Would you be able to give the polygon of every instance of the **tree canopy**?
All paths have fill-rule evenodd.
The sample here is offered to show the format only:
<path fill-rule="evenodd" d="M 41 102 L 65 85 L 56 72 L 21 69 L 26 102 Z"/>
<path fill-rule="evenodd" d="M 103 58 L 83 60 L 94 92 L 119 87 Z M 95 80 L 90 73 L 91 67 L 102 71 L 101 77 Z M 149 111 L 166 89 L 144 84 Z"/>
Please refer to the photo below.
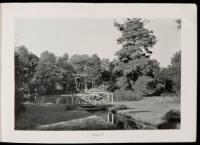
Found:
<path fill-rule="evenodd" d="M 151 58 L 152 50 L 153 46 L 158 42 L 152 30 L 146 29 L 146 25 L 149 21 L 144 19 L 136 18 L 131 19 L 127 18 L 120 22 L 114 22 L 114 27 L 122 34 L 116 41 L 122 47 L 115 53 L 118 58 L 111 61 L 105 58 L 101 59 L 96 53 L 90 56 L 86 54 L 75 54 L 71 57 L 66 53 L 59 57 L 56 57 L 54 53 L 47 51 L 42 52 L 39 58 L 34 54 L 28 51 L 28 49 L 24 46 L 20 46 L 15 49 L 15 74 L 17 79 L 16 84 L 22 88 L 28 87 L 30 90 L 38 89 L 40 93 L 46 94 L 63 93 L 71 93 L 76 91 L 75 78 L 76 75 L 80 75 L 87 76 L 88 81 L 93 81 L 100 85 L 107 85 L 109 91 L 121 90 L 130 92 L 137 95 L 152 95 L 156 93 L 158 95 L 162 92 L 176 92 L 180 91 L 181 61 L 181 51 L 177 52 L 171 59 L 171 63 L 168 67 L 162 68 L 157 60 Z M 178 30 L 181 30 L 181 19 L 176 20 Z"/>
<path fill-rule="evenodd" d="M 165 92 L 174 93 L 172 92 L 180 93 L 181 83 L 181 51 L 179 51 L 175 53 L 171 59 L 171 63 L 167 68 L 163 68 L 159 73 L 157 77 L 157 79 L 158 81 L 163 83 L 164 84 Z"/>
<path fill-rule="evenodd" d="M 122 36 L 117 39 L 118 44 L 121 44 L 123 48 L 116 52 L 116 54 L 121 62 L 128 62 L 131 60 L 141 58 L 139 57 L 144 56 L 149 57 L 152 53 L 153 52 L 149 49 L 152 48 L 156 43 L 156 38 L 153 34 L 153 31 L 146 28 L 145 27 L 145 23 L 147 23 L 147 21 L 138 18 L 135 18 L 131 19 L 127 19 L 123 22 L 125 23 L 119 23 L 115 22 L 114 25 L 121 33 Z"/>
<path fill-rule="evenodd" d="M 157 60 L 150 59 L 152 52 L 150 49 L 156 44 L 156 38 L 153 34 L 153 31 L 146 28 L 145 27 L 145 23 L 146 25 L 147 21 L 141 19 L 136 18 L 132 19 L 126 19 L 123 23 L 119 23 L 115 22 L 114 25 L 121 33 L 121 37 L 117 38 L 117 42 L 122 45 L 122 48 L 116 52 L 116 56 L 117 55 L 119 60 L 118 64 L 114 67 L 114 74 L 118 74 L 117 78 L 116 79 L 116 85 L 119 89 L 128 90 L 135 90 L 135 84 L 140 77 L 141 76 L 148 76 L 152 78 L 154 78 L 157 73 L 158 73 L 160 68 L 158 63 Z"/>

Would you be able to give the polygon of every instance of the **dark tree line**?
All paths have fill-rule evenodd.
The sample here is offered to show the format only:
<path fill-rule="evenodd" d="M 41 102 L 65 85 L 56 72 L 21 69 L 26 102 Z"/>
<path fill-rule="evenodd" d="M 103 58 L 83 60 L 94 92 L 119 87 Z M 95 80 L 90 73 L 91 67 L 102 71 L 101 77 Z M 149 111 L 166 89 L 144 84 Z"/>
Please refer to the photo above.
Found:
<path fill-rule="evenodd" d="M 92 56 L 86 55 L 73 55 L 70 59 L 67 53 L 60 57 L 56 57 L 53 53 L 46 51 L 41 53 L 40 57 L 38 57 L 27 50 L 29 49 L 24 46 L 20 46 L 16 48 L 15 55 L 15 65 L 16 71 L 15 69 L 16 81 L 16 88 L 20 88 L 22 90 L 29 89 L 33 93 L 36 89 L 40 95 L 44 95 L 63 94 L 76 92 L 75 85 L 75 75 L 78 74 L 86 76 L 90 76 L 95 79 L 95 82 L 99 85 L 101 82 L 101 60 L 96 53 Z"/>

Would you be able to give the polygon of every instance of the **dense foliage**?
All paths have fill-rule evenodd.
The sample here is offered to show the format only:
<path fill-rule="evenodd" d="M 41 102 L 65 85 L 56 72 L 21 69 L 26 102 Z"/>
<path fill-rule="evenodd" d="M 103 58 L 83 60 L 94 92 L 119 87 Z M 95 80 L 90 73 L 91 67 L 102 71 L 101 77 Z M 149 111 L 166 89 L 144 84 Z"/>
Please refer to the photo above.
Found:
<path fill-rule="evenodd" d="M 181 76 L 181 51 L 175 53 L 171 60 L 171 64 L 167 67 L 161 68 L 157 60 L 151 58 L 152 50 L 151 50 L 157 41 L 153 31 L 148 29 L 145 27 L 148 21 L 141 19 L 135 18 L 131 19 L 125 19 L 122 23 L 115 22 L 114 25 L 121 34 L 121 36 L 117 39 L 117 43 L 121 45 L 121 49 L 116 52 L 117 59 L 111 61 L 108 59 L 100 59 L 96 53 L 91 56 L 87 55 L 80 55 L 76 54 L 70 57 L 67 53 L 60 57 L 56 57 L 54 53 L 46 51 L 42 53 L 39 58 L 28 50 L 25 46 L 20 46 L 15 49 L 15 78 L 16 106 L 22 103 L 23 90 L 29 89 L 31 94 L 36 92 L 42 95 L 67 94 L 77 92 L 75 80 L 76 75 L 88 76 L 87 81 L 94 82 L 95 86 L 92 87 L 106 86 L 107 90 L 112 92 L 121 100 L 140 100 L 141 97 L 145 96 L 160 95 L 163 93 L 173 93 L 180 94 Z M 181 20 L 176 21 L 178 30 L 181 30 Z M 17 107 L 16 111 L 18 111 L 20 107 Z"/>
<path fill-rule="evenodd" d="M 38 61 L 38 57 L 35 55 L 27 51 L 29 50 L 24 46 L 19 46 L 21 47 L 17 47 L 15 51 L 15 88 L 15 116 L 17 119 L 20 113 L 21 112 L 25 110 L 24 106 L 22 104 L 24 98 L 23 97 L 23 91 L 28 88 L 31 88 L 32 86 L 31 79 L 33 76 L 36 70 L 36 68 Z"/>
<path fill-rule="evenodd" d="M 179 95 L 180 95 L 181 83 L 181 51 L 179 51 L 175 53 L 171 60 L 171 64 L 166 68 L 163 68 L 159 73 L 157 77 L 157 81 L 161 82 L 164 86 L 164 88 L 163 92 L 168 93 L 175 93 Z"/>
<path fill-rule="evenodd" d="M 122 45 L 122 48 L 115 53 L 118 57 L 119 61 L 115 66 L 113 70 L 114 71 L 114 75 L 118 75 L 114 77 L 116 83 L 112 83 L 116 86 L 115 88 L 120 90 L 123 91 L 132 91 L 132 96 L 142 96 L 151 95 L 156 92 L 157 84 L 152 82 L 154 82 L 154 78 L 158 73 L 160 69 L 159 64 L 156 60 L 150 59 L 152 52 L 150 49 L 156 44 L 156 38 L 153 34 L 153 31 L 149 30 L 145 28 L 145 24 L 148 22 L 141 19 L 133 18 L 135 19 L 126 19 L 123 23 L 119 23 L 115 22 L 114 26 L 121 32 L 121 37 L 117 39 L 117 42 Z"/>

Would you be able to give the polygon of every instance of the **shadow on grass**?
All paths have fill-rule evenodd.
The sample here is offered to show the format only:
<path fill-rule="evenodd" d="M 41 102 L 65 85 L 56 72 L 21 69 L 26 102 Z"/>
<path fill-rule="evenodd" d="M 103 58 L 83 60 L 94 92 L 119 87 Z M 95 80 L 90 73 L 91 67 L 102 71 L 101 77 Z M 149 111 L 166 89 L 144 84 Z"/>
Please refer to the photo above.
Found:
<path fill-rule="evenodd" d="M 144 113 L 148 112 L 152 112 L 150 111 L 131 111 L 128 113 L 141 113 L 146 112 Z"/>
<path fill-rule="evenodd" d="M 16 120 L 15 127 L 16 130 L 31 130 L 35 129 L 38 125 L 42 125 L 60 122 L 65 121 L 82 118 L 82 117 L 86 117 L 90 115 L 91 114 L 86 111 L 82 110 L 73 110 L 65 111 L 65 109 L 66 105 L 62 105 L 58 104 L 57 105 L 53 104 L 53 105 L 46 106 L 34 105 L 25 105 L 26 109 L 26 112 L 22 113 L 18 119 Z"/>

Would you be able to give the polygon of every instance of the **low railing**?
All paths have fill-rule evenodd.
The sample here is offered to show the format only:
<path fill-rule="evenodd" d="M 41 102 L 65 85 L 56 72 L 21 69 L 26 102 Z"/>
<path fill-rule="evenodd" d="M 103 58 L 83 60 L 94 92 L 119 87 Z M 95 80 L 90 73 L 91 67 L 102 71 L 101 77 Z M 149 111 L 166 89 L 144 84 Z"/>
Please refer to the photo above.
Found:
<path fill-rule="evenodd" d="M 43 96 L 35 97 L 33 102 L 36 103 L 47 103 L 64 104 L 97 104 L 114 104 L 113 93 L 105 92 L 90 92 L 86 93 L 70 94 L 60 95 L 52 97 Z"/>

